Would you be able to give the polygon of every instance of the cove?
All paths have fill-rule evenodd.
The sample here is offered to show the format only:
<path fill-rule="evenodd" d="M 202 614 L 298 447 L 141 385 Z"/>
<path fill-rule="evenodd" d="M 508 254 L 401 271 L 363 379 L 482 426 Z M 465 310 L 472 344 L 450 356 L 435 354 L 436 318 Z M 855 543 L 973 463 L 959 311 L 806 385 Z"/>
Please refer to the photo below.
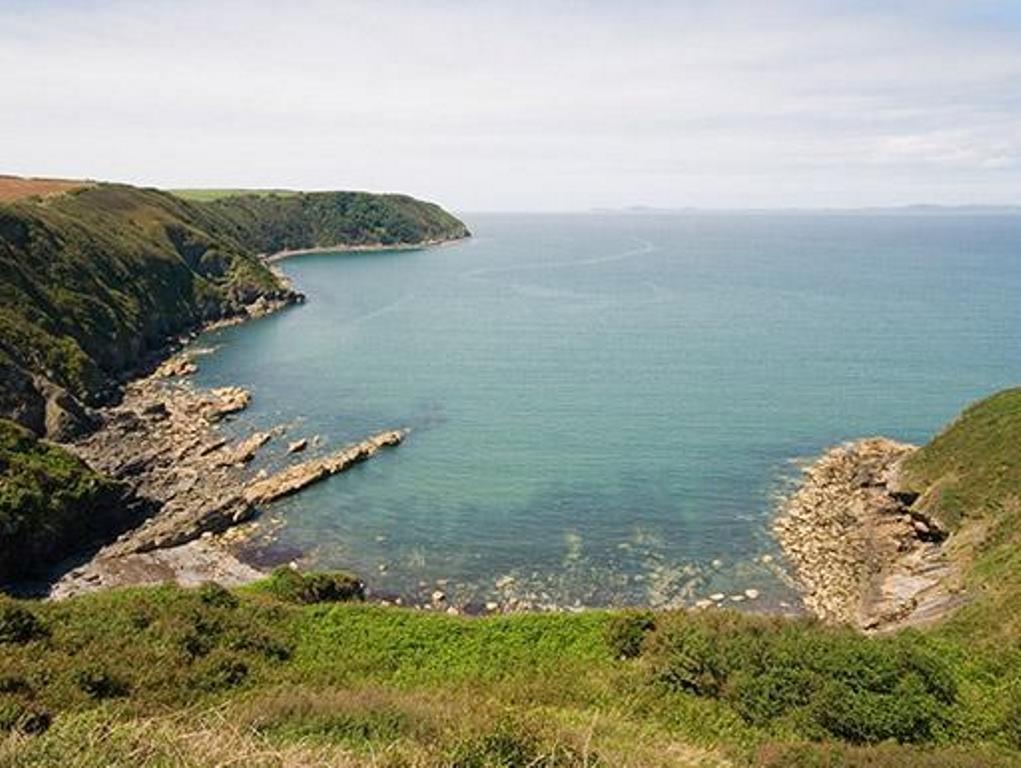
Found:
<path fill-rule="evenodd" d="M 438 585 L 458 603 L 513 597 L 536 606 L 683 605 L 715 593 L 757 592 L 756 608 L 795 611 L 799 604 L 770 531 L 776 495 L 785 491 L 802 461 L 843 440 L 875 434 L 921 443 L 970 401 L 1021 380 L 1021 216 L 953 214 L 582 214 L 578 215 L 484 214 L 463 216 L 475 237 L 460 244 L 417 251 L 307 254 L 279 263 L 308 298 L 307 304 L 249 324 L 213 331 L 199 341 L 217 351 L 199 358 L 198 386 L 240 385 L 253 392 L 252 407 L 227 428 L 241 433 L 286 423 L 288 437 L 269 443 L 252 468 L 280 466 L 289 440 L 319 435 L 323 452 L 386 429 L 408 427 L 412 434 L 400 448 L 270 507 L 247 547 L 252 558 L 349 569 L 364 576 L 373 592 L 426 600 Z"/>

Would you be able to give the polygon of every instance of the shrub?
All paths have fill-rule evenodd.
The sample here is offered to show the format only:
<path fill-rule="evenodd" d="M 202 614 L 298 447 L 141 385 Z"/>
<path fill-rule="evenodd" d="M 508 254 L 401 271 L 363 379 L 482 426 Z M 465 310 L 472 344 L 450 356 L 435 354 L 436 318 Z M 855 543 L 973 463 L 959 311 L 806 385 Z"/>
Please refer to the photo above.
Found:
<path fill-rule="evenodd" d="M 901 742 L 925 742 L 934 739 L 949 722 L 949 709 L 957 699 L 956 685 L 947 663 L 926 647 L 922 637 L 911 632 L 888 638 L 867 638 L 847 630 L 829 630 L 811 624 L 722 614 L 693 617 L 681 613 L 663 616 L 645 646 L 656 680 L 670 688 L 725 701 L 749 724 L 769 728 L 782 721 L 809 739 L 827 734 L 855 743 L 874 743 L 891 739 Z"/>
<path fill-rule="evenodd" d="M 327 572 L 308 574 L 303 574 L 285 566 L 275 569 L 262 586 L 264 590 L 281 600 L 292 603 L 307 604 L 326 602 L 340 602 L 364 599 L 364 584 L 353 575 L 343 572 Z"/>
<path fill-rule="evenodd" d="M 192 678 L 196 687 L 209 692 L 233 688 L 245 681 L 249 673 L 249 666 L 241 655 L 230 651 L 222 650 L 215 650 L 194 667 Z"/>
<path fill-rule="evenodd" d="M 235 595 L 218 583 L 212 582 L 206 582 L 199 587 L 197 591 L 201 602 L 205 605 L 219 608 L 234 609 L 238 607 L 239 601 Z"/>
<path fill-rule="evenodd" d="M 507 719 L 501 719 L 488 729 L 456 741 L 450 750 L 449 757 L 443 764 L 455 768 L 529 768 L 533 766 L 547 768 L 598 768 L 603 765 L 597 755 L 581 753 L 571 745 L 560 741 L 543 738 L 537 730 L 526 723 L 520 723 Z"/>
<path fill-rule="evenodd" d="M 33 613 L 21 605 L 6 598 L 0 597 L 0 645 L 7 643 L 22 644 L 45 636 L 46 632 L 44 628 Z"/>
<path fill-rule="evenodd" d="M 615 657 L 626 659 L 634 658 L 640 655 L 643 642 L 647 634 L 655 629 L 655 615 L 648 611 L 626 611 L 612 616 L 606 625 L 605 636 L 606 641 Z"/>
<path fill-rule="evenodd" d="M 122 697 L 128 695 L 129 687 L 126 682 L 99 667 L 86 667 L 75 671 L 73 675 L 76 686 L 91 699 L 99 700 Z"/>

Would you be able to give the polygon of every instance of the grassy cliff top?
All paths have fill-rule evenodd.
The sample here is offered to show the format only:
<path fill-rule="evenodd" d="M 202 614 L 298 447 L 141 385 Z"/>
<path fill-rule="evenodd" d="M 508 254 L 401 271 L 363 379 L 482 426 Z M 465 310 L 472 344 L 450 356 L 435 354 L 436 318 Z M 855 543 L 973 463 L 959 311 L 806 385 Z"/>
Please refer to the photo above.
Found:
<path fill-rule="evenodd" d="M 953 615 L 943 629 L 978 644 L 1021 643 L 1021 387 L 997 393 L 966 408 L 956 420 L 908 460 L 903 469 L 903 484 L 922 494 L 915 504 L 944 524 L 953 533 L 947 549 L 960 568 L 973 601 Z"/>
<path fill-rule="evenodd" d="M 189 189 L 172 189 L 168 191 L 177 196 L 187 200 L 205 202 L 226 198 L 244 196 L 292 196 L 300 193 L 294 190 L 278 189 L 209 188 L 191 188 Z"/>
<path fill-rule="evenodd" d="M 48 178 L 28 178 L 16 176 L 0 175 L 0 202 L 8 202 L 25 198 L 42 198 L 60 194 L 94 185 L 92 181 Z"/>

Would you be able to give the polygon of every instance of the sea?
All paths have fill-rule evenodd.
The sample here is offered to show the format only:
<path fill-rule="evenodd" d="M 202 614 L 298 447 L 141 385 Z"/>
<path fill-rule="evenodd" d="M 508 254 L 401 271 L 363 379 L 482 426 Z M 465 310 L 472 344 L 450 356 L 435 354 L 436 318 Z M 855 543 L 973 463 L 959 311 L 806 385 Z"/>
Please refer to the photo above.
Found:
<path fill-rule="evenodd" d="M 244 556 L 263 566 L 294 562 L 305 568 L 349 570 L 360 575 L 377 598 L 427 604 L 439 590 L 449 605 L 517 604 L 541 610 L 630 605 L 677 607 L 714 597 L 741 609 L 798 612 L 798 593 L 771 532 L 771 522 L 804 464 L 834 444 L 876 434 L 923 444 L 973 400 L 1021 382 L 1021 214 L 902 212 L 640 212 L 565 214 L 462 214 L 474 237 L 454 244 L 418 250 L 303 254 L 277 264 L 309 300 L 264 319 L 203 335 L 197 386 L 243 385 L 253 394 L 252 406 L 224 428 L 234 436 L 282 425 L 286 431 L 264 447 L 249 471 L 272 470 L 395 427 L 412 430 L 404 444 L 263 510 L 244 546 Z M 288 442 L 309 438 L 306 454 L 288 455 Z"/>

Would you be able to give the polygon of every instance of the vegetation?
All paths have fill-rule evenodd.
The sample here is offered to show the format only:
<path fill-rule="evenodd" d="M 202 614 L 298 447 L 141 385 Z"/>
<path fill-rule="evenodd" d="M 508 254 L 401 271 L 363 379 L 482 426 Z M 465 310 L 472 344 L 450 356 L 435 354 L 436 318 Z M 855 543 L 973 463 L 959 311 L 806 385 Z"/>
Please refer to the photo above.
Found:
<path fill-rule="evenodd" d="M 127 522 L 128 509 L 123 486 L 92 471 L 81 461 L 63 449 L 38 441 L 31 432 L 11 422 L 0 419 L 0 525 L 0 580 L 30 575 L 33 571 L 81 549 L 90 542 L 108 538 Z M 0 618 L 0 639 L 4 632 Z"/>
<path fill-rule="evenodd" d="M 968 407 L 946 430 L 912 456 L 904 468 L 903 484 L 922 495 L 915 503 L 954 532 L 948 548 L 962 575 L 962 591 L 976 598 L 952 615 L 943 630 L 964 641 L 994 648 L 1012 649 L 1021 637 L 1021 389 L 1008 389 Z"/>
<path fill-rule="evenodd" d="M 269 252 L 341 245 L 403 245 L 465 236 L 469 233 L 460 221 L 435 204 L 422 202 L 404 195 L 379 195 L 361 192 L 318 192 L 314 193 L 256 193 L 212 198 L 207 207 L 207 212 L 223 231 L 228 232 L 253 252 Z"/>
<path fill-rule="evenodd" d="M 225 198 L 252 195 L 263 196 L 272 195 L 286 196 L 300 194 L 296 191 L 280 189 L 259 189 L 195 188 L 193 189 L 178 189 L 168 190 L 174 195 L 190 201 L 206 202 Z"/>
<path fill-rule="evenodd" d="M 465 235 L 465 226 L 437 206 L 404 196 L 343 193 L 215 195 L 195 201 L 161 191 L 116 184 L 93 184 L 45 198 L 31 197 L 0 204 L 0 414 L 39 433 L 62 438 L 88 427 L 78 401 L 92 406 L 112 396 L 118 376 L 134 368 L 171 337 L 207 321 L 237 314 L 258 298 L 284 298 L 290 291 L 255 255 L 262 252 L 334 244 L 398 244 Z"/>
<path fill-rule="evenodd" d="M 726 613 L 657 613 L 654 626 L 628 618 L 643 633 L 637 656 L 623 659 L 612 641 L 620 614 L 609 612 L 469 618 L 344 602 L 300 604 L 276 596 L 282 573 L 237 593 L 212 585 L 192 590 L 169 587 L 103 592 L 62 602 L 37 604 L 5 600 L 0 608 L 0 764 L 138 764 L 139 756 L 197 765 L 222 763 L 231 752 L 252 757 L 245 764 L 438 765 L 484 766 L 829 765 L 1019 765 L 1008 682 L 1020 679 L 1020 654 L 980 653 L 937 632 L 870 638 L 813 623 Z"/>

